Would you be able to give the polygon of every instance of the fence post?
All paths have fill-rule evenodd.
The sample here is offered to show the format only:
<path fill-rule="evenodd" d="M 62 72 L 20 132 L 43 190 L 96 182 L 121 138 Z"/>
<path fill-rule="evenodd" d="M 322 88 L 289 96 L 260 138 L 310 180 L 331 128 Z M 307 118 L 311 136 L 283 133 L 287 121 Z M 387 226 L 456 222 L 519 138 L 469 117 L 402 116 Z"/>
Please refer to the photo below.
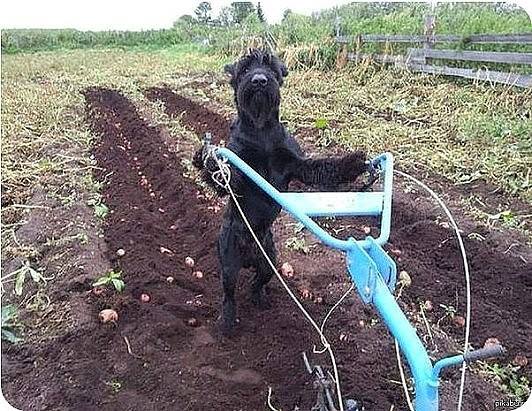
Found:
<path fill-rule="evenodd" d="M 337 13 L 336 15 L 335 22 L 335 29 L 336 37 L 338 38 L 340 35 L 341 29 L 340 24 L 341 22 L 340 17 Z"/>
<path fill-rule="evenodd" d="M 435 19 L 435 15 L 427 15 L 425 18 L 424 34 L 425 36 L 424 48 L 433 48 L 434 44 L 435 24 L 436 24 Z"/>
<path fill-rule="evenodd" d="M 358 64 L 360 59 L 361 48 L 362 44 L 362 35 L 360 34 L 358 34 L 356 38 L 356 55 L 355 60 L 356 64 Z"/>

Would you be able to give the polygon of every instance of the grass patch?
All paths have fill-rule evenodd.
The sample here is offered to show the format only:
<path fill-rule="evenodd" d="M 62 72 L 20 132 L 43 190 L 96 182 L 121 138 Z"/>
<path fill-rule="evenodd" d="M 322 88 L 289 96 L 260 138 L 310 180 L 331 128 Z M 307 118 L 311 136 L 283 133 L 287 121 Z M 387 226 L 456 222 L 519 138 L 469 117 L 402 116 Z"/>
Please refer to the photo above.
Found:
<path fill-rule="evenodd" d="M 325 82 L 321 73 L 312 70 L 288 77 L 284 94 L 283 117 L 294 131 L 301 127 L 315 127 L 316 118 L 326 118 L 335 124 L 335 134 L 330 138 L 348 148 L 362 148 L 374 154 L 384 151 L 393 151 L 401 166 L 412 169 L 426 168 L 443 175 L 458 184 L 483 179 L 527 201 L 532 201 L 531 170 L 530 160 L 532 127 L 532 90 L 520 90 L 507 87 L 492 87 L 488 85 L 460 84 L 441 78 L 361 66 L 338 72 L 329 72 Z"/>

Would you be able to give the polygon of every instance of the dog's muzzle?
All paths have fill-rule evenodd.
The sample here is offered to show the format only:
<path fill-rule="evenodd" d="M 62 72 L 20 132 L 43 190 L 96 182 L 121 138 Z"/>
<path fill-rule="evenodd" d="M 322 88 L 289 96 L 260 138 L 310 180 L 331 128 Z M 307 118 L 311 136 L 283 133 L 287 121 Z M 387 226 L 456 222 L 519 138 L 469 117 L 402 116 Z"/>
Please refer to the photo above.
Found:
<path fill-rule="evenodd" d="M 258 87 L 264 87 L 267 85 L 268 81 L 267 77 L 264 74 L 258 73 L 252 76 L 251 82 L 253 86 Z"/>

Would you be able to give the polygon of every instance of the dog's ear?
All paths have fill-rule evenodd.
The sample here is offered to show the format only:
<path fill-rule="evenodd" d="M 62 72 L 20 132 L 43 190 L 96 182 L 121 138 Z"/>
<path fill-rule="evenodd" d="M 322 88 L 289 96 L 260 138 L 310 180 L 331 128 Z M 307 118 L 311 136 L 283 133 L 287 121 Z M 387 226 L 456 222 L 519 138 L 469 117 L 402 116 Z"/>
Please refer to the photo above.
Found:
<path fill-rule="evenodd" d="M 283 77 L 286 77 L 288 74 L 288 70 L 287 66 L 283 63 L 281 61 L 280 66 L 280 70 Z"/>
<path fill-rule="evenodd" d="M 224 72 L 228 74 L 232 77 L 234 76 L 235 72 L 235 64 L 228 64 L 224 66 Z"/>

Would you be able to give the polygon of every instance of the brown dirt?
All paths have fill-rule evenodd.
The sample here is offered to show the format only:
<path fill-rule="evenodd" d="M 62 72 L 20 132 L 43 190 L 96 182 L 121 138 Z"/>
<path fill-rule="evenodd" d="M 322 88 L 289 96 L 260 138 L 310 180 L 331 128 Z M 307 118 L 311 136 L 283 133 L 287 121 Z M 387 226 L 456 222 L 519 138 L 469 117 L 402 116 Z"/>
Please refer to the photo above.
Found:
<path fill-rule="evenodd" d="M 195 131 L 201 139 L 206 132 L 211 132 L 213 138 L 213 142 L 217 143 L 221 140 L 227 141 L 229 134 L 229 127 L 228 120 L 221 115 L 208 109 L 202 105 L 175 93 L 171 90 L 167 88 L 158 88 L 154 87 L 147 90 L 145 94 L 148 99 L 154 101 L 161 101 L 165 103 L 165 109 L 166 113 L 172 116 L 182 116 L 182 121 Z"/>
<path fill-rule="evenodd" d="M 273 404 L 284 409 L 310 409 L 316 396 L 304 370 L 301 352 L 311 353 L 316 336 L 275 280 L 270 287 L 274 308 L 259 312 L 248 300 L 247 275 L 243 275 L 238 294 L 240 324 L 236 336 L 223 340 L 215 330 L 220 294 L 214 246 L 221 216 L 208 210 L 211 205 L 192 180 L 186 179 L 178 157 L 192 155 L 187 151 L 172 153 L 160 129 L 148 126 L 131 103 L 117 91 L 96 88 L 85 91 L 88 120 L 99 141 L 92 152 L 103 170 L 95 176 L 105 183 L 102 199 L 111 211 L 103 228 L 108 260 L 125 275 L 126 289 L 122 294 L 107 292 L 102 295 L 82 294 L 86 318 L 84 324 L 46 344 L 11 346 L 4 350 L 3 391 L 10 402 L 25 410 L 139 410 L 264 410 L 269 385 L 273 390 Z M 438 303 L 456 306 L 463 313 L 463 282 L 459 255 L 451 231 L 436 222 L 439 213 L 422 195 L 405 194 L 399 187 L 396 191 L 391 243 L 403 251 L 397 266 L 410 272 L 414 285 L 403 294 L 404 305 L 417 323 L 418 317 L 417 300 L 432 299 L 435 309 L 427 315 L 435 322 L 444 314 Z M 521 352 L 530 357 L 531 307 L 529 298 L 532 286 L 525 273 L 530 273 L 532 266 L 506 250 L 509 241 L 498 233 L 482 232 L 485 241 L 466 240 L 474 279 L 474 294 L 472 341 L 477 348 L 488 337 L 497 336 L 508 348 L 511 356 Z M 352 294 L 329 321 L 327 329 L 337 354 L 344 396 L 362 398 L 368 410 L 406 409 L 398 377 L 392 340 L 372 309 L 364 305 Z M 306 255 L 282 246 L 295 233 L 284 214 L 275 225 L 275 235 L 280 251 L 280 261 L 291 261 L 297 275 L 289 281 L 294 289 L 308 288 L 314 296 L 304 302 L 313 316 L 321 319 L 349 285 L 341 255 L 318 244 Z M 227 139 L 228 122 L 225 118 L 169 90 L 152 88 L 147 95 L 165 102 L 168 115 L 183 115 L 182 122 L 197 133 L 213 132 L 217 139 Z M 501 392 L 472 374 L 466 388 L 466 410 L 493 410 L 493 400 L 501 397 Z M 446 373 L 442 389 L 442 409 L 454 408 L 459 372 Z M 96 319 L 99 309 L 111 307 L 121 315 L 117 325 L 100 325 Z M 431 351 L 439 358 L 455 345 L 441 332 L 435 336 L 440 349 Z M 205 273 L 203 279 L 196 279 L 184 263 L 185 256 L 193 256 L 197 268 Z M 459 340 L 462 332 L 443 319 L 441 328 Z M 324 366 L 329 364 L 326 356 L 311 355 L 312 360 Z M 342 236 L 350 231 L 345 225 L 332 221 L 331 228 L 343 228 Z M 151 295 L 150 303 L 139 302 L 141 292 Z M 532 261 L 529 249 L 519 249 L 520 255 Z M 126 250 L 122 258 L 115 253 L 118 248 Z M 60 287 L 67 277 L 49 286 Z M 125 337 L 129 341 L 132 353 L 128 353 Z M 480 228 L 466 226 L 467 233 Z M 193 318 L 197 323 L 190 327 L 188 320 Z"/>

